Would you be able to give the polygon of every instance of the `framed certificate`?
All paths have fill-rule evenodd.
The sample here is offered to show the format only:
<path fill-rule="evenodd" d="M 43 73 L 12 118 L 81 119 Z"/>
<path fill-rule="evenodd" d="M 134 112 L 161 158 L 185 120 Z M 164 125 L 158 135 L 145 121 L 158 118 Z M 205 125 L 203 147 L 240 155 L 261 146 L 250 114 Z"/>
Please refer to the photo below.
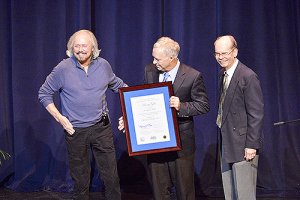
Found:
<path fill-rule="evenodd" d="M 129 87 L 120 88 L 119 92 L 122 112 L 128 149 L 129 156 L 155 153 L 180 150 L 181 148 L 176 113 L 175 109 L 169 106 L 169 99 L 173 94 L 172 86 L 171 82 L 164 82 L 160 83 L 156 83 Z"/>

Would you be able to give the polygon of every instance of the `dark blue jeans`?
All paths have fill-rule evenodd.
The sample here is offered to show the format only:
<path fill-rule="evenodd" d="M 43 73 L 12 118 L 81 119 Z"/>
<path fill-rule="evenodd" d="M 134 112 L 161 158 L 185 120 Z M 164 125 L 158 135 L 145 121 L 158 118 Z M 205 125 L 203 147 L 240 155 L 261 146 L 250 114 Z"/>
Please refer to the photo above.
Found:
<path fill-rule="evenodd" d="M 118 173 L 117 172 L 117 167 L 111 124 L 105 125 L 101 122 L 100 122 L 92 126 L 84 128 L 74 128 L 75 132 L 72 136 L 67 133 L 65 138 L 67 146 L 69 160 L 71 176 L 75 184 L 75 190 L 74 199 L 78 199 L 83 200 L 89 199 L 89 194 L 90 174 L 91 170 L 90 163 L 90 150 L 92 149 L 94 157 L 100 172 L 101 179 L 103 180 L 105 188 L 105 195 L 108 200 L 120 200 L 121 196 Z"/>

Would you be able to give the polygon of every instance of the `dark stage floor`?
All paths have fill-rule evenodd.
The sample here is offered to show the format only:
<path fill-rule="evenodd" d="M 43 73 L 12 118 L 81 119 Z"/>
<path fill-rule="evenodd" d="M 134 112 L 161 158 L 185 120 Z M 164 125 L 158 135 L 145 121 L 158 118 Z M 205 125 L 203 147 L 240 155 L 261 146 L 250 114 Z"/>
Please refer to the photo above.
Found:
<path fill-rule="evenodd" d="M 0 188 L 0 200 L 32 200 L 36 199 L 49 200 L 71 200 L 71 194 L 67 193 L 60 193 L 48 191 L 31 192 L 29 193 L 15 192 L 5 188 Z M 151 195 L 149 194 L 139 194 L 139 191 L 135 191 L 138 193 L 122 193 L 122 200 L 152 200 Z M 94 192 L 90 193 L 90 200 L 104 200 L 103 195 L 99 192 Z M 275 198 L 259 198 L 256 200 L 296 200 L 300 198 L 277 198 L 273 197 Z M 196 200 L 222 200 L 225 198 L 215 198 L 201 197 L 197 197 Z"/>

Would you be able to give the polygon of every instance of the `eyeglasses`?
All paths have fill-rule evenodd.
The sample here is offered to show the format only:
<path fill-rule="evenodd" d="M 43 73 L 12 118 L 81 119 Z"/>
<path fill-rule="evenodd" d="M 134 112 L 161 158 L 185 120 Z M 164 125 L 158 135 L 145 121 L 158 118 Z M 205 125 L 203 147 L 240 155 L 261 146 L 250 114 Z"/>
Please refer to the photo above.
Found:
<path fill-rule="evenodd" d="M 215 52 L 212 54 L 216 57 L 221 57 L 219 56 L 225 57 L 232 53 L 235 48 L 236 47 L 233 48 L 228 52 L 219 53 Z"/>
<path fill-rule="evenodd" d="M 74 47 L 74 49 L 79 49 L 81 48 L 85 50 L 90 46 L 88 44 L 75 44 Z"/>

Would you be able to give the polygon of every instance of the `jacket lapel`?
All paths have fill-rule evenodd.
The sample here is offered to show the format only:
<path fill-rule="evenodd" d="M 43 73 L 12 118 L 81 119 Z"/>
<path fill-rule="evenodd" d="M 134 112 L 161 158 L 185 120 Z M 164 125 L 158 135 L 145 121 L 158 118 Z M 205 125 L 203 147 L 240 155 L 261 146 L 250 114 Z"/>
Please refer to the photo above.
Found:
<path fill-rule="evenodd" d="M 219 73 L 218 84 L 218 95 L 219 93 L 218 98 L 218 102 L 220 102 L 220 98 L 223 91 L 223 85 L 224 71 L 226 70 L 222 69 Z"/>
<path fill-rule="evenodd" d="M 158 83 L 159 81 L 159 74 L 160 74 L 158 70 L 156 68 L 154 64 L 153 66 L 150 67 L 152 67 L 151 70 L 148 71 L 146 75 L 147 77 L 146 83 L 149 84 L 154 83 Z"/>
<path fill-rule="evenodd" d="M 227 115 L 228 115 L 229 109 L 231 105 L 233 98 L 235 94 L 236 88 L 239 82 L 240 72 L 240 63 L 238 63 L 237 67 L 232 77 L 226 92 L 226 95 L 224 101 L 224 107 L 223 105 L 224 111 L 223 109 L 222 124 L 223 124 L 226 119 Z"/>
<path fill-rule="evenodd" d="M 185 68 L 183 64 L 180 64 L 180 65 L 177 72 L 173 85 L 174 94 L 176 94 L 176 93 L 183 83 L 183 82 L 185 78 Z"/>
<path fill-rule="evenodd" d="M 182 64 L 180 64 L 173 84 L 173 90 L 175 95 L 176 93 L 183 83 L 186 74 L 185 70 L 185 66 Z M 147 72 L 147 83 L 158 83 L 159 81 L 159 74 L 160 74 L 158 70 L 157 70 L 155 66 L 153 66 L 152 70 Z"/>

